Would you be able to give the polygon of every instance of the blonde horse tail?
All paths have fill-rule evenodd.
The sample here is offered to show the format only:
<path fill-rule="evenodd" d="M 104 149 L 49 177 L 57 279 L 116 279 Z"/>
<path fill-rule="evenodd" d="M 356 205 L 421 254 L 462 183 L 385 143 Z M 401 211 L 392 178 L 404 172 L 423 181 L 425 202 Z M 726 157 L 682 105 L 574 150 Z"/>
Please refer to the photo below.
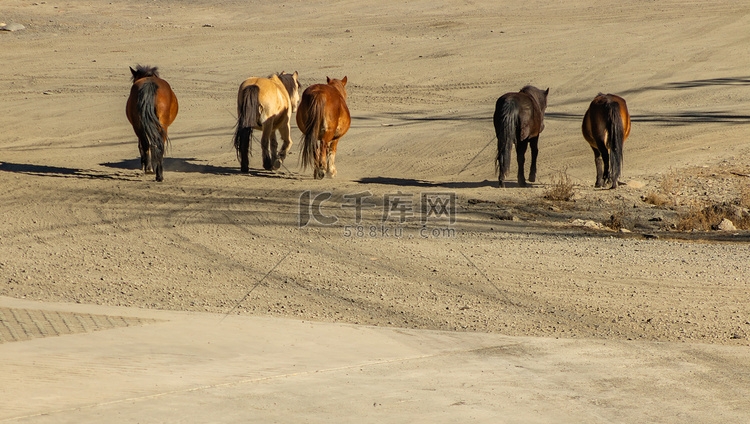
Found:
<path fill-rule="evenodd" d="M 256 85 L 248 85 L 240 90 L 237 107 L 238 113 L 238 117 L 236 129 L 233 141 L 241 167 L 241 172 L 249 172 L 249 156 L 252 156 L 251 140 L 253 128 L 258 122 L 260 102 L 259 101 L 259 87 Z"/>
<path fill-rule="evenodd" d="M 315 168 L 315 159 L 318 148 L 318 140 L 323 123 L 325 107 L 325 100 L 317 96 L 313 96 L 311 102 L 309 109 L 308 107 L 305 123 L 305 130 L 302 141 L 302 151 L 301 160 L 304 170 L 309 166 Z"/>
<path fill-rule="evenodd" d="M 510 155 L 512 150 L 512 146 L 517 142 L 517 138 L 519 114 L 519 108 L 517 102 L 512 99 L 505 99 L 501 97 L 498 101 L 493 119 L 497 140 L 496 171 L 499 176 L 500 187 L 504 187 L 504 180 L 508 173 L 510 165 Z"/>
<path fill-rule="evenodd" d="M 143 84 L 138 91 L 137 106 L 141 124 L 139 138 L 142 137 L 148 142 L 151 153 L 151 157 L 156 160 L 157 164 L 161 163 L 164 154 L 165 146 L 165 131 L 156 113 L 155 103 L 158 86 L 155 82 L 150 81 Z"/>
<path fill-rule="evenodd" d="M 624 129 L 622 119 L 620 112 L 620 107 L 619 103 L 612 101 L 607 104 L 608 122 L 608 139 L 607 143 L 610 151 L 610 160 L 609 173 L 611 184 L 611 188 L 616 188 L 620 177 L 623 158 Z"/>

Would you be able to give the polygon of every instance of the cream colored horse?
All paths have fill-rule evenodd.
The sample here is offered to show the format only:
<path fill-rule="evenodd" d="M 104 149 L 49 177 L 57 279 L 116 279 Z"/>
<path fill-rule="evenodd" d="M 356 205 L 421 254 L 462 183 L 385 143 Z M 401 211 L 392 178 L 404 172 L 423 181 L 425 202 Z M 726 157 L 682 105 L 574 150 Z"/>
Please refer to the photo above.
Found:
<path fill-rule="evenodd" d="M 238 120 L 234 139 L 234 143 L 240 162 L 242 172 L 249 172 L 250 140 L 254 129 L 262 131 L 261 142 L 263 166 L 267 170 L 276 170 L 280 168 L 291 147 L 292 143 L 290 136 L 291 130 L 291 116 L 296 110 L 300 100 L 298 75 L 296 71 L 292 74 L 281 73 L 272 75 L 267 78 L 252 77 L 245 80 L 240 86 L 238 94 Z M 279 151 L 276 135 L 277 130 L 284 141 Z"/>

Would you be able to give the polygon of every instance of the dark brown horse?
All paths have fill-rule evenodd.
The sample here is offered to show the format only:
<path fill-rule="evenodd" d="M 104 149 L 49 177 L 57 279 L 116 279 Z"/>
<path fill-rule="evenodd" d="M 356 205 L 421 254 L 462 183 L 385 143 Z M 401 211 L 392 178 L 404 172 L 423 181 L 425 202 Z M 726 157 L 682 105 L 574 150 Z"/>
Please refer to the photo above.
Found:
<path fill-rule="evenodd" d="M 249 165 L 250 143 L 253 129 L 262 130 L 261 141 L 263 168 L 267 170 L 276 170 L 280 168 L 292 145 L 291 136 L 291 117 L 300 101 L 298 75 L 296 71 L 292 74 L 282 73 L 272 75 L 267 78 L 250 77 L 241 84 L 238 94 L 238 120 L 234 139 L 234 143 L 240 162 L 241 172 L 249 172 Z M 280 133 L 283 143 L 279 151 L 276 135 L 276 130 Z"/>
<path fill-rule="evenodd" d="M 499 187 L 505 187 L 505 182 L 510 166 L 510 154 L 514 143 L 516 147 L 518 170 L 518 183 L 522 188 L 527 185 L 524 176 L 525 153 L 528 145 L 531 145 L 531 165 L 529 175 L 529 182 L 536 182 L 536 164 L 538 152 L 538 138 L 544 127 L 543 119 L 547 104 L 548 89 L 544 91 L 532 86 L 526 86 L 518 92 L 506 93 L 497 100 L 493 119 L 497 140 L 496 169 L 499 175 Z"/>
<path fill-rule="evenodd" d="M 178 112 L 178 104 L 177 99 L 169 84 L 158 76 L 158 67 L 146 67 L 138 65 L 135 70 L 130 67 L 133 83 L 126 107 L 126 114 L 138 138 L 142 169 L 148 174 L 156 172 L 156 181 L 163 181 L 163 159 L 165 148 L 168 143 L 168 126 L 172 124 Z"/>
<path fill-rule="evenodd" d="M 605 184 L 609 184 L 611 188 L 616 188 L 619 183 L 623 159 L 623 143 L 629 137 L 631 123 L 625 99 L 616 95 L 599 93 L 591 103 L 584 117 L 582 127 L 583 136 L 589 144 L 594 152 L 597 174 L 595 187 L 601 187 Z"/>
<path fill-rule="evenodd" d="M 296 117 L 298 127 L 303 134 L 302 141 L 302 154 L 301 159 L 304 167 L 313 166 L 315 179 L 322 179 L 326 174 L 333 178 L 336 174 L 335 160 L 337 144 L 341 137 L 348 131 L 351 121 L 349 109 L 346 104 L 347 94 L 345 87 L 347 80 L 346 75 L 342 80 L 327 78 L 327 84 L 316 84 L 307 88 L 303 93 Z"/>

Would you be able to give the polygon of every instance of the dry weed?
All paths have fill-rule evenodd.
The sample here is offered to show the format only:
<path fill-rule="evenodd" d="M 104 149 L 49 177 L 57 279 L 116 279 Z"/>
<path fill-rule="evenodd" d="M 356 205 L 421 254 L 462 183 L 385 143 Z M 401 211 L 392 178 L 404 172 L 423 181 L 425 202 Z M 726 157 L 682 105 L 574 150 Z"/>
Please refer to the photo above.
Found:
<path fill-rule="evenodd" d="M 568 201 L 573 197 L 574 193 L 573 183 L 565 170 L 558 172 L 557 176 L 553 178 L 553 182 L 546 190 L 543 197 L 548 200 L 563 201 Z"/>
<path fill-rule="evenodd" d="M 707 231 L 711 229 L 712 217 L 708 216 L 709 209 L 701 206 L 698 202 L 694 202 L 690 207 L 687 212 L 680 214 L 675 228 L 679 231 L 691 231 L 695 230 L 700 231 Z"/>
<path fill-rule="evenodd" d="M 740 195 L 738 201 L 738 205 L 743 208 L 750 208 L 750 184 L 743 184 L 740 191 Z"/>
<path fill-rule="evenodd" d="M 720 203 L 705 205 L 695 202 L 691 205 L 687 212 L 680 215 L 675 228 L 680 231 L 694 231 L 692 230 L 704 231 L 715 230 L 724 219 L 729 219 L 737 229 L 745 230 L 750 229 L 750 213 L 743 206 L 736 204 L 740 201 L 733 203 Z"/>
<path fill-rule="evenodd" d="M 676 172 L 670 168 L 670 172 L 662 177 L 660 184 L 660 191 L 668 196 L 674 195 L 678 191 L 679 185 L 679 179 Z"/>
<path fill-rule="evenodd" d="M 618 231 L 623 228 L 626 228 L 625 221 L 625 214 L 624 210 L 620 209 L 620 210 L 614 212 L 608 220 L 604 222 L 604 225 L 612 229 L 613 230 Z"/>
<path fill-rule="evenodd" d="M 670 203 L 670 200 L 666 196 L 656 192 L 650 192 L 642 199 L 647 203 L 651 204 L 658 207 L 662 207 Z"/>

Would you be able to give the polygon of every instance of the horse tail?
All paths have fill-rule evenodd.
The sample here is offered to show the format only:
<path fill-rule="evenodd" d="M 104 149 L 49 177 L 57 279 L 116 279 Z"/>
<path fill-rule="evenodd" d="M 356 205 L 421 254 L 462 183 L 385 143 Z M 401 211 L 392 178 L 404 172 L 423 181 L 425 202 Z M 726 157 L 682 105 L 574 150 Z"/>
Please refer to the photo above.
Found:
<path fill-rule="evenodd" d="M 252 136 L 253 127 L 258 124 L 259 111 L 260 107 L 259 94 L 260 90 L 257 85 L 248 85 L 241 90 L 238 99 L 238 119 L 236 131 L 234 137 L 234 145 L 239 157 L 243 145 L 247 147 L 249 153 L 252 157 L 252 152 L 250 140 Z"/>
<path fill-rule="evenodd" d="M 309 107 L 307 111 L 307 115 L 305 121 L 305 130 L 302 141 L 302 151 L 301 160 L 304 170 L 309 166 L 314 168 L 315 164 L 315 158 L 318 147 L 318 139 L 323 123 L 325 108 L 325 99 L 320 96 L 313 96 Z"/>
<path fill-rule="evenodd" d="M 511 162 L 510 155 L 513 144 L 517 142 L 518 134 L 519 106 L 517 102 L 511 99 L 504 99 L 502 98 L 498 100 L 493 120 L 495 128 L 497 140 L 496 172 L 498 173 L 501 181 L 507 176 Z"/>
<path fill-rule="evenodd" d="M 156 159 L 157 163 L 161 163 L 165 148 L 165 131 L 157 115 L 155 106 L 156 94 L 159 86 L 153 81 L 149 81 L 142 84 L 138 91 L 137 105 L 141 124 L 139 137 L 143 137 L 148 143 L 150 147 L 152 158 Z"/>
<path fill-rule="evenodd" d="M 620 111 L 620 107 L 619 103 L 612 101 L 607 104 L 608 122 L 608 145 L 610 152 L 610 179 L 612 183 L 612 188 L 616 188 L 620 176 L 623 156 L 624 128 Z"/>

